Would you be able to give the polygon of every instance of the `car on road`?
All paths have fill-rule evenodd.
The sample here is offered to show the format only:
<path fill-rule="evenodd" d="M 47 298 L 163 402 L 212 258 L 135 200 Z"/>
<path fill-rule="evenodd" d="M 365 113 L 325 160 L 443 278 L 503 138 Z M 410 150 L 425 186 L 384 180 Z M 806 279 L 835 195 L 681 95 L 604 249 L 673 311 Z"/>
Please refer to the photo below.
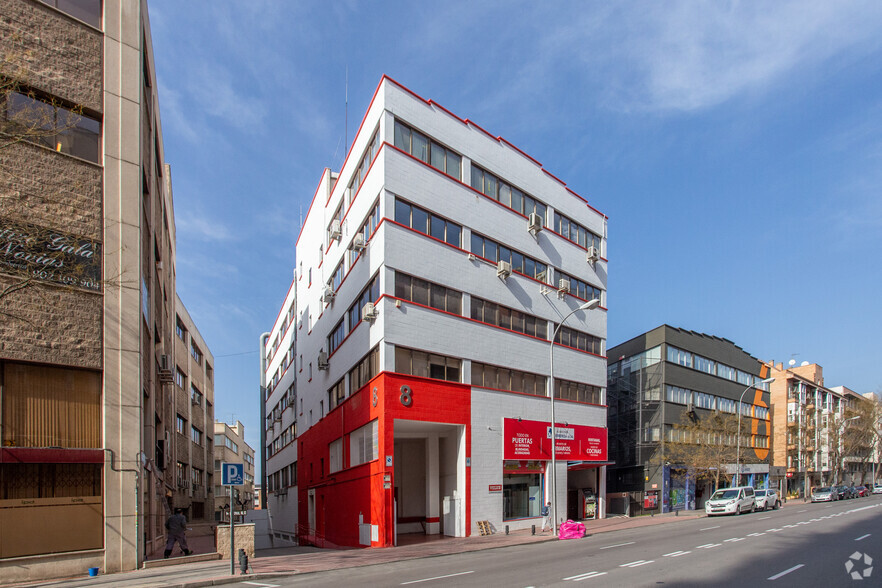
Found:
<path fill-rule="evenodd" d="M 728 514 L 740 514 L 744 512 L 754 512 L 756 508 L 754 488 L 747 486 L 721 489 L 717 490 L 707 501 L 705 505 L 706 515 L 710 516 Z"/>
<path fill-rule="evenodd" d="M 861 485 L 855 487 L 856 492 L 859 497 L 866 497 L 870 495 L 870 490 L 865 486 Z"/>
<path fill-rule="evenodd" d="M 882 484 L 875 484 L 873 488 L 873 494 L 882 494 Z"/>
<path fill-rule="evenodd" d="M 838 487 L 823 486 L 825 487 L 816 487 L 812 489 L 811 496 L 811 502 L 833 501 L 838 500 L 840 496 Z"/>
<path fill-rule="evenodd" d="M 755 501 L 756 509 L 764 511 L 769 508 L 778 509 L 781 505 L 780 500 L 775 490 L 771 489 L 760 489 L 755 491 Z"/>
<path fill-rule="evenodd" d="M 849 498 L 849 492 L 847 487 L 843 485 L 833 486 L 832 487 L 837 492 L 837 496 L 839 500 L 844 500 Z"/>

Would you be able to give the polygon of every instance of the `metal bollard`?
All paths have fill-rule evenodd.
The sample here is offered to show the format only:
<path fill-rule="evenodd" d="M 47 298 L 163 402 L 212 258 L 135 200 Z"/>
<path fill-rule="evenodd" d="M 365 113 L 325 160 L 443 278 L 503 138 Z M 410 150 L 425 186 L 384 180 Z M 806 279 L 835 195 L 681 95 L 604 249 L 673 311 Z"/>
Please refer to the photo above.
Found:
<path fill-rule="evenodd" d="M 505 534 L 508 535 L 509 533 L 509 525 L 505 525 Z"/>
<path fill-rule="evenodd" d="M 534 535 L 536 534 L 536 526 L 534 523 L 531 527 L 531 534 Z"/>
<path fill-rule="evenodd" d="M 248 557 L 244 549 L 239 549 L 238 558 L 241 575 L 247 574 L 248 566 Z"/>

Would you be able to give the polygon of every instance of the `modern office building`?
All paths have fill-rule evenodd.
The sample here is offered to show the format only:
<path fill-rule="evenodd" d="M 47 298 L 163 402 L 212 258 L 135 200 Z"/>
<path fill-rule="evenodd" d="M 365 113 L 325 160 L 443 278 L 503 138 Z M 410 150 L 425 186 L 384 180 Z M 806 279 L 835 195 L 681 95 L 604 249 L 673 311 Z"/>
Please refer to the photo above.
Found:
<path fill-rule="evenodd" d="M 603 515 L 606 455 L 605 358 L 606 316 L 606 218 L 535 160 L 504 140 L 386 77 L 382 78 L 340 172 L 323 172 L 296 244 L 295 276 L 271 331 L 263 338 L 268 499 L 276 539 L 293 538 L 322 545 L 391 546 L 406 532 L 466 536 L 486 528 L 526 528 L 541 521 L 538 509 L 545 500 L 556 502 L 559 518 Z M 576 312 L 559 331 L 554 351 L 557 493 L 551 496 L 550 339 L 558 323 L 592 298 L 601 300 L 598 308 Z"/>
<path fill-rule="evenodd" d="M 792 360 L 788 367 L 770 360 L 767 364 L 775 380 L 770 387 L 773 415 L 772 464 L 786 468 L 787 475 L 787 493 L 792 496 L 804 496 L 805 490 L 815 486 L 843 483 L 854 484 L 869 483 L 872 476 L 874 454 L 870 446 L 857 446 L 848 442 L 847 434 L 849 427 L 857 427 L 850 419 L 859 418 L 858 404 L 870 401 L 845 387 L 825 387 L 823 367 L 815 363 L 803 362 L 797 366 Z"/>
<path fill-rule="evenodd" d="M 175 228 L 170 168 L 165 164 L 146 2 L 139 0 L 100 1 L 4 0 L 0 5 L 0 185 L 0 499 L 0 577 L 9 582 L 82 574 L 90 566 L 109 572 L 133 569 L 165 539 L 164 523 L 171 503 L 185 498 L 176 485 L 175 461 L 197 464 L 187 430 L 186 443 L 175 443 L 175 349 Z M 208 424 L 214 420 L 209 410 L 200 416 Z M 194 421 L 188 396 L 186 414 Z"/>
<path fill-rule="evenodd" d="M 229 488 L 219 485 L 222 480 L 221 469 L 221 463 L 244 463 L 244 485 L 235 488 L 235 499 L 240 502 L 236 505 L 234 512 L 238 513 L 235 522 L 244 522 L 245 518 L 244 511 L 255 509 L 255 453 L 252 447 L 245 442 L 244 425 L 238 420 L 235 425 L 215 421 L 214 426 L 214 478 L 218 485 L 214 488 L 214 520 L 229 523 L 230 503 Z"/>
<path fill-rule="evenodd" d="M 610 349 L 608 373 L 610 460 L 616 463 L 608 469 L 608 492 L 626 496 L 632 506 L 630 515 L 643 508 L 649 512 L 702 508 L 714 490 L 706 456 L 702 460 L 703 468 L 675 459 L 670 444 L 691 441 L 686 437 L 701 428 L 694 423 L 710 422 L 717 417 L 729 424 L 741 405 L 741 444 L 738 452 L 737 430 L 715 437 L 711 443 L 729 448 L 718 454 L 727 459 L 725 480 L 732 480 L 737 453 L 741 459 L 741 484 L 761 488 L 775 482 L 770 478 L 769 455 L 770 416 L 768 384 L 762 383 L 768 371 L 761 362 L 730 341 L 719 337 L 663 325 Z"/>

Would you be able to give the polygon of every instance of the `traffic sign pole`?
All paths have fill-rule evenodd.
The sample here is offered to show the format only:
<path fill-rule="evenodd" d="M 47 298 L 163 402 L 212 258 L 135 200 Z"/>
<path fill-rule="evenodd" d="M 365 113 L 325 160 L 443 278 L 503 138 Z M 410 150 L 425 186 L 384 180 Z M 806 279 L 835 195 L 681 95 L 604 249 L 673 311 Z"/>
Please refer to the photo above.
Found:
<path fill-rule="evenodd" d="M 235 553 L 234 530 L 234 508 L 233 485 L 229 485 L 230 507 L 229 511 L 230 513 L 230 541 L 231 545 L 230 549 L 231 557 L 230 563 L 231 567 L 231 575 L 235 575 Z"/>

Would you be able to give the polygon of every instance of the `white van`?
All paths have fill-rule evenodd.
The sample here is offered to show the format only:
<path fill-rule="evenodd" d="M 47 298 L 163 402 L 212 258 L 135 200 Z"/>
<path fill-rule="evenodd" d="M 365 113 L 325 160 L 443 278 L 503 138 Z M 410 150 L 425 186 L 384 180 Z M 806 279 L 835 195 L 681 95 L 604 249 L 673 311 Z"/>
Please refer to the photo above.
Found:
<path fill-rule="evenodd" d="M 705 509 L 708 516 L 727 514 L 740 514 L 746 511 L 753 512 L 755 509 L 755 495 L 753 487 L 746 486 L 721 489 L 717 490 L 705 504 Z"/>

